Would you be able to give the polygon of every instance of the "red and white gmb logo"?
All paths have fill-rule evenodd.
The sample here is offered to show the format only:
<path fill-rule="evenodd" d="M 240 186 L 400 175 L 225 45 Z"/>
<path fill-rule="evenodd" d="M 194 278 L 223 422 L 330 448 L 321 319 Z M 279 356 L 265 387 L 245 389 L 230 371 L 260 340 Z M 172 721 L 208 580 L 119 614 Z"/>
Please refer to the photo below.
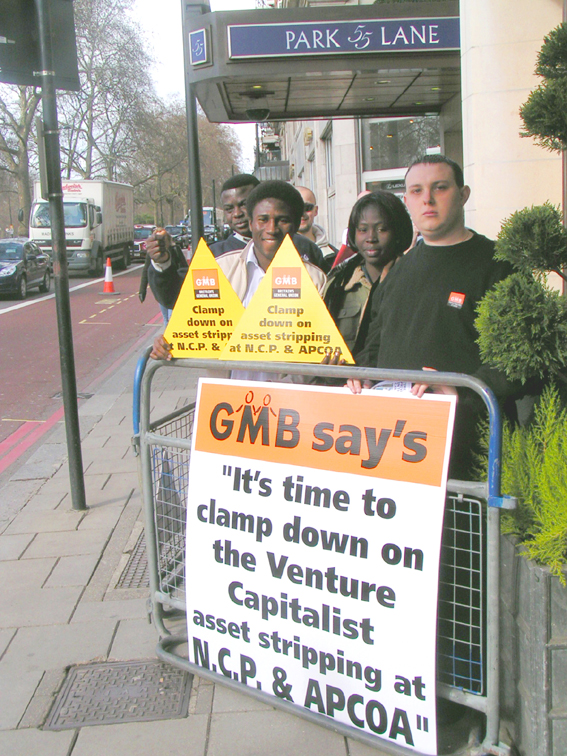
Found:
<path fill-rule="evenodd" d="M 194 292 L 195 299 L 215 299 L 219 298 L 220 294 L 218 270 L 214 269 L 202 269 L 192 271 Z"/>
<path fill-rule="evenodd" d="M 466 296 L 464 293 L 456 292 L 451 292 L 448 301 L 448 305 L 454 308 L 461 309 L 464 304 Z"/>
<path fill-rule="evenodd" d="M 295 299 L 301 297 L 301 269 L 293 267 L 279 267 L 272 270 L 272 299 L 289 298 Z"/>

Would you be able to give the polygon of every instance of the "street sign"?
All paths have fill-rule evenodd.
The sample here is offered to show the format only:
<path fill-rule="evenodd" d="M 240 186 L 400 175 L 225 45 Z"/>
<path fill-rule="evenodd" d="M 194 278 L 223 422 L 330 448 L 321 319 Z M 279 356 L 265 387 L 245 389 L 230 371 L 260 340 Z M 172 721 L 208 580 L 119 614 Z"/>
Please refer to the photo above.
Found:
<path fill-rule="evenodd" d="M 41 71 L 38 19 L 34 0 L 2 0 L 0 7 L 0 82 L 19 85 L 41 86 L 42 81 L 37 72 Z M 51 0 L 52 47 L 55 75 L 54 80 L 55 88 L 76 91 L 80 89 L 77 61 L 75 32 L 72 0 Z"/>
<path fill-rule="evenodd" d="M 438 18 L 397 19 L 366 20 L 362 22 L 347 21 L 317 22 L 310 21 L 282 23 L 242 24 L 228 26 L 229 59 L 235 59 L 348 54 L 437 51 L 460 50 L 460 21 L 458 17 L 442 17 Z"/>

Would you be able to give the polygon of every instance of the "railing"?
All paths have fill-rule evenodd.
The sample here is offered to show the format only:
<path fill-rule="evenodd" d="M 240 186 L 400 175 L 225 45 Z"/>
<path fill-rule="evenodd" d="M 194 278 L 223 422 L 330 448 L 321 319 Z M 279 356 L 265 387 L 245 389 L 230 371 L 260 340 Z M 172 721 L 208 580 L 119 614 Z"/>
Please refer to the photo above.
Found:
<path fill-rule="evenodd" d="M 488 410 L 490 430 L 487 481 L 475 482 L 449 480 L 448 485 L 442 538 L 439 589 L 437 642 L 437 691 L 440 696 L 483 713 L 487 717 L 483 753 L 503 754 L 507 750 L 499 746 L 499 556 L 500 508 L 513 508 L 515 501 L 500 495 L 501 425 L 499 407 L 490 389 L 478 379 L 462 374 L 309 365 L 262 363 L 262 371 L 316 377 L 406 381 L 470 388 L 481 396 Z M 184 571 L 187 488 L 195 404 L 189 404 L 163 417 L 150 418 L 152 380 L 158 370 L 219 370 L 220 361 L 197 359 L 147 363 L 149 351 L 140 359 L 136 373 L 134 392 L 134 442 L 140 454 L 152 615 L 159 633 L 158 657 L 201 676 L 241 689 L 241 685 L 191 663 L 176 650 L 187 638 L 171 635 L 165 623 L 169 610 L 185 611 L 186 580 Z M 250 688 L 245 688 L 247 693 L 303 717 L 321 724 L 321 717 Z M 375 745 L 375 738 L 333 721 L 333 729 Z M 258 370 L 258 362 L 222 362 L 223 370 Z M 380 749 L 406 755 L 407 749 L 380 741 Z"/>

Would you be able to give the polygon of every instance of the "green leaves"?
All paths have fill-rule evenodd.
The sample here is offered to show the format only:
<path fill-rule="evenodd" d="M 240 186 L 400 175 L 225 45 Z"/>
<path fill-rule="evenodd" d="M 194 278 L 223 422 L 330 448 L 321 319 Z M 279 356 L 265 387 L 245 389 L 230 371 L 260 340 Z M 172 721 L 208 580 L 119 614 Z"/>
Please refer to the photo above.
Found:
<path fill-rule="evenodd" d="M 538 62 L 535 73 L 544 79 L 541 85 L 532 91 L 528 99 L 520 109 L 520 114 L 524 123 L 525 129 L 520 136 L 535 138 L 541 146 L 552 151 L 564 151 L 567 145 L 567 24 L 562 23 L 546 37 L 538 57 Z"/>
<path fill-rule="evenodd" d="M 505 425 L 503 435 L 502 468 L 502 491 L 518 498 L 518 509 L 502 514 L 502 531 L 517 535 L 526 556 L 547 567 L 565 584 L 563 568 L 567 563 L 567 452 L 567 410 L 562 409 L 560 396 L 557 388 L 549 387 L 544 390 L 535 412 L 534 422 L 527 429 Z"/>
<path fill-rule="evenodd" d="M 567 142 L 567 77 L 547 81 L 531 92 L 527 100 L 520 109 L 520 115 L 524 123 L 524 129 L 519 133 L 523 137 L 534 137 L 541 146 L 551 151 L 563 151 Z"/>
<path fill-rule="evenodd" d="M 478 342 L 483 361 L 504 371 L 509 378 L 526 382 L 535 377 L 549 379 L 550 374 L 567 384 L 567 308 L 564 299 L 547 285 L 546 274 L 552 270 L 567 280 L 563 269 L 567 267 L 567 232 L 563 226 L 560 210 L 548 203 L 541 206 L 526 208 L 515 213 L 504 222 L 496 244 L 496 257 L 512 264 L 516 272 L 490 290 L 477 307 Z M 503 531 L 514 533 L 520 540 L 526 556 L 546 566 L 565 583 L 564 567 L 567 561 L 567 411 L 558 388 L 546 387 L 536 409 L 534 422 L 527 428 L 505 426 L 503 434 L 502 487 L 504 492 L 516 496 L 519 502 L 517 510 L 502 515 Z M 562 23 L 547 36 L 539 54 L 535 73 L 543 79 L 519 111 L 525 126 L 520 136 L 535 138 L 545 149 L 562 152 L 567 149 L 567 24 Z"/>
<path fill-rule="evenodd" d="M 479 333 L 478 343 L 483 361 L 503 371 L 511 379 L 525 383 L 534 377 L 545 378 L 551 373 L 559 376 L 567 367 L 567 308 L 565 300 L 547 285 L 546 274 L 553 270 L 565 279 L 563 269 L 567 264 L 567 232 L 563 225 L 560 210 L 549 203 L 518 211 L 505 220 L 496 243 L 496 258 L 510 263 L 517 271 L 488 292 L 478 305 L 476 325 Z"/>
<path fill-rule="evenodd" d="M 510 262 L 516 270 L 531 276 L 533 270 L 543 273 L 552 270 L 558 272 L 567 264 L 567 232 L 563 225 L 560 209 L 547 202 L 542 205 L 523 209 L 514 213 L 504 221 L 496 242 L 496 258 Z"/>
<path fill-rule="evenodd" d="M 559 78 L 567 76 L 567 24 L 563 23 L 554 29 L 544 40 L 544 43 L 538 55 L 538 61 L 536 69 L 536 74 L 547 79 Z"/>
<path fill-rule="evenodd" d="M 479 303 L 476 324 L 479 334 L 478 342 L 482 359 L 486 363 L 505 372 L 510 379 L 524 383 L 535 377 L 545 378 L 551 371 L 562 371 L 567 365 L 567 309 L 560 295 L 546 287 L 544 283 L 524 273 L 515 273 L 497 284 Z"/>

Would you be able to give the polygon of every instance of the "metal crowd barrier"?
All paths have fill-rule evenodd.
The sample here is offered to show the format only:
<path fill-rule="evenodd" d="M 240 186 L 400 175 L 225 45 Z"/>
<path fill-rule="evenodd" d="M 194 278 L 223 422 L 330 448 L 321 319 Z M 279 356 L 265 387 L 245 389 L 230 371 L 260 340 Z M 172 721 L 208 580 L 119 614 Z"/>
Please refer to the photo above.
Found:
<path fill-rule="evenodd" d="M 449 479 L 442 535 L 437 630 L 437 693 L 442 697 L 482 713 L 487 718 L 482 753 L 500 756 L 509 752 L 507 747 L 499 745 L 499 558 L 500 508 L 514 508 L 514 500 L 500 495 L 501 424 L 499 407 L 493 394 L 483 382 L 465 374 L 273 363 L 262 363 L 262 371 L 316 377 L 350 378 L 420 382 L 470 388 L 480 395 L 487 407 L 490 425 L 488 477 L 487 482 L 468 482 Z M 160 637 L 157 648 L 158 657 L 185 670 L 242 691 L 240 684 L 190 662 L 176 650 L 187 638 L 172 635 L 165 624 L 172 612 L 185 612 L 186 583 L 184 574 L 186 511 L 189 463 L 195 404 L 190 403 L 163 417 L 150 418 L 152 380 L 157 370 L 220 370 L 258 370 L 258 362 L 223 362 L 201 359 L 148 362 L 149 348 L 137 364 L 134 389 L 134 447 L 139 452 L 150 582 L 150 611 Z M 332 728 L 348 737 L 353 737 L 393 754 L 408 754 L 408 749 L 380 740 L 333 721 Z M 247 694 L 321 725 L 321 717 L 252 688 L 246 688 Z"/>

